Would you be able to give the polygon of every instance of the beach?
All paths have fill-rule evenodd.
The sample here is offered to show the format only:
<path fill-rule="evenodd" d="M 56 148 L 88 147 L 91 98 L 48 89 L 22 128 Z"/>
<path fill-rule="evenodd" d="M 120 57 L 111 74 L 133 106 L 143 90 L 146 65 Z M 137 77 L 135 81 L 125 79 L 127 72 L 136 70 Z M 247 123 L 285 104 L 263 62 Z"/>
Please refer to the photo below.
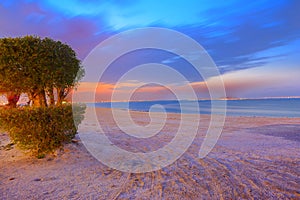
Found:
<path fill-rule="evenodd" d="M 222 134 L 212 151 L 203 160 L 197 156 L 206 133 L 210 120 L 210 115 L 201 115 L 201 122 L 196 136 L 188 150 L 177 160 L 172 164 L 157 171 L 144 173 L 128 173 L 109 168 L 97 160 L 88 152 L 77 134 L 73 143 L 67 144 L 63 148 L 42 159 L 38 159 L 23 153 L 14 146 L 7 146 L 10 142 L 7 133 L 0 133 L 0 199 L 300 199 L 300 118 L 276 117 L 261 117 L 227 116 Z M 111 108 L 97 108 L 98 120 L 106 125 L 105 131 L 112 143 L 124 149 L 134 152 L 149 152 L 163 147 L 174 137 L 180 121 L 180 114 L 168 113 L 166 125 L 158 135 L 150 139 L 133 140 L 120 132 L 111 115 Z M 146 125 L 150 122 L 148 113 L 143 112 L 129 111 L 136 124 Z M 92 130 L 94 124 L 83 123 L 80 130 Z M 200 115 L 190 115 L 194 117 L 200 117 Z"/>

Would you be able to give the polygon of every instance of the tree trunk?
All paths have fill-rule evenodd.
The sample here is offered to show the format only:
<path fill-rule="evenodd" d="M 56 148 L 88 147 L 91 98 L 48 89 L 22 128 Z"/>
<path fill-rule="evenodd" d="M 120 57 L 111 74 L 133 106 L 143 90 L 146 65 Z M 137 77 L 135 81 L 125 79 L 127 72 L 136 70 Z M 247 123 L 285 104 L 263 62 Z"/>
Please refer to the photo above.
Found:
<path fill-rule="evenodd" d="M 47 104 L 45 90 L 43 89 L 37 93 L 38 94 L 34 96 L 33 101 L 33 106 L 38 107 L 47 107 Z"/>
<path fill-rule="evenodd" d="M 18 107 L 17 106 L 17 102 L 19 101 L 20 95 L 20 94 L 13 92 L 9 92 L 5 95 L 7 95 L 8 106 L 12 108 Z"/>
<path fill-rule="evenodd" d="M 62 103 L 65 97 L 64 88 L 57 88 L 57 105 L 62 105 Z"/>
<path fill-rule="evenodd" d="M 29 98 L 29 102 L 28 102 L 30 106 L 33 106 L 35 104 L 35 100 L 36 94 L 34 92 L 31 92 L 27 93 L 27 94 Z"/>
<path fill-rule="evenodd" d="M 50 106 L 54 106 L 55 105 L 55 101 L 53 88 L 47 90 L 47 95 L 48 95 L 50 100 L 49 104 Z"/>
<path fill-rule="evenodd" d="M 43 107 L 47 107 L 47 102 L 45 90 L 44 89 L 39 93 L 38 97 L 39 95 L 40 105 Z"/>

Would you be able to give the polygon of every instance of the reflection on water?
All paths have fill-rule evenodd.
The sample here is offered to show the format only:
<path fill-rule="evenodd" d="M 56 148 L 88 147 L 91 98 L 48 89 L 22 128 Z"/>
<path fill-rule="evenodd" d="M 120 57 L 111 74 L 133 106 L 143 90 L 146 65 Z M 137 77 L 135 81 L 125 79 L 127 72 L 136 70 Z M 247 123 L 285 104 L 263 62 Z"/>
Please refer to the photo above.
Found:
<path fill-rule="evenodd" d="M 300 117 L 300 99 L 269 99 L 237 100 L 227 100 L 227 108 L 226 114 L 230 116 L 259 116 L 282 117 Z M 163 112 L 163 111 L 175 113 L 185 113 L 192 114 L 199 113 L 195 107 L 195 101 L 185 101 L 169 100 L 167 101 L 149 101 L 129 102 L 129 106 L 127 102 L 115 102 L 111 104 L 110 102 L 106 102 L 93 104 L 89 104 L 90 107 L 94 105 L 97 107 L 112 108 L 110 107 L 117 108 L 126 109 L 128 108 L 132 110 L 148 112 L 151 107 L 151 111 L 158 112 Z M 212 101 L 208 100 L 199 100 L 198 103 L 201 114 L 211 114 L 211 107 Z M 215 113 L 222 113 L 222 107 L 215 106 Z M 216 104 L 224 100 L 213 100 Z M 163 106 L 163 110 L 161 106 Z"/>

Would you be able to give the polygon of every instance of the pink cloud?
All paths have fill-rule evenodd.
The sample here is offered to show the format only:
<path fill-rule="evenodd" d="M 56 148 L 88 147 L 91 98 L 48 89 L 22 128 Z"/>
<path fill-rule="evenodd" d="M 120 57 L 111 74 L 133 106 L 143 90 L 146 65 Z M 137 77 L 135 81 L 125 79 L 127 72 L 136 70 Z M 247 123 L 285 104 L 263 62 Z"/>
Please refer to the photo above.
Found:
<path fill-rule="evenodd" d="M 60 40 L 65 43 L 67 43 L 77 52 L 78 56 L 82 59 L 100 42 L 110 35 L 109 33 L 103 33 L 100 35 L 95 35 L 99 30 L 99 25 L 101 28 L 101 22 L 98 18 L 97 23 L 93 20 L 82 17 L 68 18 L 56 14 L 54 11 L 42 9 L 38 4 L 33 2 L 27 3 L 21 1 L 6 7 L 0 4 L 0 37 L 14 37 L 28 35 L 37 35 L 43 37 L 50 37 L 56 40 Z"/>

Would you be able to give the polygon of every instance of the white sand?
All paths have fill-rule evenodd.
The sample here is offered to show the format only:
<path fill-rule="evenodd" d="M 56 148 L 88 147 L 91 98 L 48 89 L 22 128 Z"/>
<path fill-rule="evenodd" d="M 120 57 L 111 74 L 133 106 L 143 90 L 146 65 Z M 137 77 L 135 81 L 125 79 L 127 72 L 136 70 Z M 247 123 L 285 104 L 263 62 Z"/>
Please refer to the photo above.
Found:
<path fill-rule="evenodd" d="M 69 144 L 55 154 L 39 160 L 23 154 L 15 147 L 9 150 L 3 148 L 9 143 L 8 134 L 0 133 L 0 199 L 239 199 L 300 199 L 300 118 L 294 118 L 231 117 L 227 117 L 224 130 L 213 151 L 204 159 L 198 159 L 198 152 L 207 128 L 209 120 L 209 116 L 203 116 L 198 134 L 193 143 L 185 154 L 173 164 L 158 171 L 138 174 L 120 172 L 103 165 L 89 154 L 81 142 Z M 151 151 L 160 148 L 173 138 L 180 116 L 176 114 L 169 114 L 168 119 L 168 124 L 158 136 L 138 141 L 132 141 L 118 130 L 109 114 L 111 109 L 99 109 L 99 119 L 106 124 L 106 131 L 112 142 L 122 148 L 135 152 Z M 147 113 L 132 112 L 133 119 L 139 124 L 146 124 L 150 121 Z"/>

